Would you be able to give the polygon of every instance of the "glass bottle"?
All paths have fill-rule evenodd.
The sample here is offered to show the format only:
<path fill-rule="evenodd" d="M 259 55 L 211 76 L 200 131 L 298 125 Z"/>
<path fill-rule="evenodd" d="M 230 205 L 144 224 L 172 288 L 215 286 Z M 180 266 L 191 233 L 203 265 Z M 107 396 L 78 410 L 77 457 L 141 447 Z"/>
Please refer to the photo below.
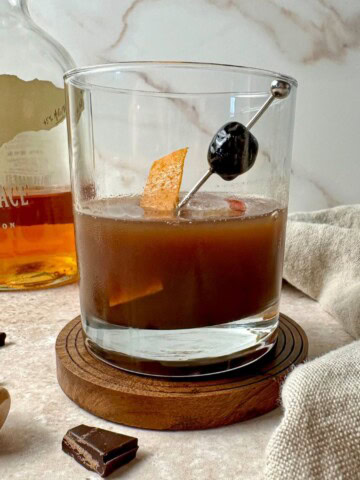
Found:
<path fill-rule="evenodd" d="M 33 22 L 30 16 L 26 0 L 0 0 L 0 42 L 2 46 L 0 61 L 0 290 L 18 290 L 51 287 L 69 283 L 77 279 L 68 157 L 63 80 L 64 72 L 74 67 L 74 62 L 64 48 Z"/>

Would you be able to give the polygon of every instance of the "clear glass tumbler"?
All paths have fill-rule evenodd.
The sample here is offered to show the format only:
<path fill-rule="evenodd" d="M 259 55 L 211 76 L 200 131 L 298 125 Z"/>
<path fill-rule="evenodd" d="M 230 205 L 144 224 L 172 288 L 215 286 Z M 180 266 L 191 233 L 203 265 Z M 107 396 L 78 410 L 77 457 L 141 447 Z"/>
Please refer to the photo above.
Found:
<path fill-rule="evenodd" d="M 70 70 L 65 76 L 76 239 L 80 278 L 80 294 L 83 331 L 88 349 L 103 361 L 132 372 L 160 376 L 195 376 L 227 371 L 253 362 L 272 349 L 277 337 L 295 103 L 297 83 L 294 79 L 273 72 L 241 67 L 210 64 L 133 62 Z M 158 201 L 174 194 L 181 183 L 179 202 L 209 169 L 208 159 L 209 145 L 221 146 L 231 121 L 247 125 L 271 96 L 271 84 L 276 80 L 289 88 L 287 98 L 271 98 L 264 113 L 251 128 L 252 144 L 246 127 L 246 148 L 258 150 L 255 164 L 246 171 L 232 179 L 213 173 L 183 208 L 164 211 Z M 186 154 L 182 174 L 162 169 L 178 156 Z M 155 184 L 155 207 L 149 208 L 144 199 Z"/>

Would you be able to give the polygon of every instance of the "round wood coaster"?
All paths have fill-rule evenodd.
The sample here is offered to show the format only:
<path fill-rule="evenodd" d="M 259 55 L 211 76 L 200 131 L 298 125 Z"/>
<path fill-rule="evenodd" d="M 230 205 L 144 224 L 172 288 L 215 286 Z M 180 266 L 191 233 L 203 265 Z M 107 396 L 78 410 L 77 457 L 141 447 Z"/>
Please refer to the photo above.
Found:
<path fill-rule="evenodd" d="M 288 317 L 281 313 L 278 338 L 277 343 L 270 353 L 254 364 L 228 373 L 194 380 L 171 380 L 131 374 L 108 365 L 98 360 L 88 353 L 83 340 L 80 317 L 68 323 L 60 333 L 56 343 L 57 376 L 59 384 L 67 396 L 82 408 L 95 415 L 114 422 L 136 427 L 160 430 L 188 430 L 212 428 L 246 420 L 266 413 L 278 406 L 280 384 L 293 367 L 307 359 L 308 343 L 306 335 L 300 326 Z"/>

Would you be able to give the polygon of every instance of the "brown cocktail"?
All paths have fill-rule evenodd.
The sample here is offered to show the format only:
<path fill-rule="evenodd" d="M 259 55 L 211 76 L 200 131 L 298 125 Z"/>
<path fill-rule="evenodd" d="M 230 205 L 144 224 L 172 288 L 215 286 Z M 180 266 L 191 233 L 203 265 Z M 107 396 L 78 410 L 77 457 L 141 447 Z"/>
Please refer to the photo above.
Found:
<path fill-rule="evenodd" d="M 137 329 L 139 335 L 146 330 L 182 330 L 236 323 L 243 319 L 254 322 L 275 320 L 277 314 L 281 280 L 286 212 L 270 200 L 255 198 L 240 199 L 218 194 L 200 193 L 178 217 L 161 217 L 147 216 L 139 205 L 139 197 L 124 197 L 88 202 L 84 213 L 76 213 L 76 234 L 79 251 L 79 267 L 82 280 L 81 285 L 82 312 L 90 328 L 118 326 L 128 329 Z M 126 358 L 126 368 L 136 369 L 137 360 Z M 114 356 L 109 351 L 109 360 Z"/>
<path fill-rule="evenodd" d="M 277 308 L 280 285 L 285 228 L 285 211 L 276 207 L 274 202 L 254 198 L 246 200 L 246 209 L 244 213 L 235 211 L 230 208 L 219 213 L 187 209 L 180 218 L 168 219 L 148 219 L 141 213 L 138 198 L 125 197 L 110 200 L 89 202 L 87 214 L 77 214 L 76 225 L 77 242 L 82 245 L 78 255 L 82 280 L 82 308 L 86 317 L 121 326 L 145 329 L 183 329 L 222 324 L 257 315 L 263 315 Z M 213 197 L 218 204 L 220 196 L 204 194 L 209 198 Z M 131 219 L 134 209 L 140 216 Z"/>

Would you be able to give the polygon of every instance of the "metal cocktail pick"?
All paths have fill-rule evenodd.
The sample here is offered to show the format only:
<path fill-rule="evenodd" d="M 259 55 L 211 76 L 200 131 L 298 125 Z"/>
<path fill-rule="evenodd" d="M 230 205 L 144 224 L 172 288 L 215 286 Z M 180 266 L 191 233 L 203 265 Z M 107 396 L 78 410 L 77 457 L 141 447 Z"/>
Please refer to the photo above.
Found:
<path fill-rule="evenodd" d="M 252 167 L 255 161 L 258 150 L 258 143 L 256 139 L 252 134 L 250 130 L 272 103 L 276 99 L 284 99 L 289 95 L 291 87 L 289 83 L 281 80 L 274 80 L 271 84 L 270 95 L 260 109 L 246 125 L 236 122 L 231 122 L 221 127 L 213 138 L 209 146 L 208 155 L 209 169 L 179 203 L 176 208 L 177 212 L 185 205 L 207 180 L 213 173 L 217 173 L 225 180 L 231 180 L 244 173 Z"/>

